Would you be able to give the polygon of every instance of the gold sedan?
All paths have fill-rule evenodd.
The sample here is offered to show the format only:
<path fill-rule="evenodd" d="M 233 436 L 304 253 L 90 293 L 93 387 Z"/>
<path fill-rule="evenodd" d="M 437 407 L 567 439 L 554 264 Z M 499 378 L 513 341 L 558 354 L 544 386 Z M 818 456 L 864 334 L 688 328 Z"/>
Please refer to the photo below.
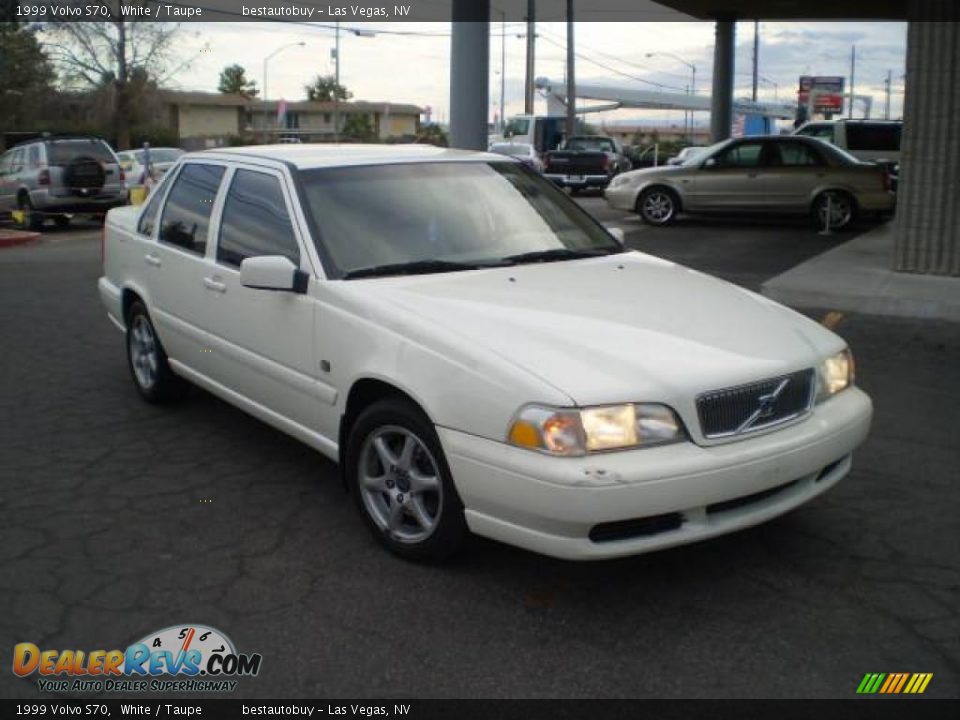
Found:
<path fill-rule="evenodd" d="M 885 167 L 859 161 L 844 151 L 818 139 L 794 136 L 757 136 L 720 142 L 679 165 L 643 169 L 627 172 L 615 177 L 605 193 L 608 204 L 615 209 L 637 212 L 650 225 L 665 225 L 674 221 L 679 213 L 751 212 L 777 214 L 810 214 L 821 228 L 829 222 L 830 229 L 841 229 L 850 225 L 859 213 L 889 213 L 896 207 L 890 176 Z"/>

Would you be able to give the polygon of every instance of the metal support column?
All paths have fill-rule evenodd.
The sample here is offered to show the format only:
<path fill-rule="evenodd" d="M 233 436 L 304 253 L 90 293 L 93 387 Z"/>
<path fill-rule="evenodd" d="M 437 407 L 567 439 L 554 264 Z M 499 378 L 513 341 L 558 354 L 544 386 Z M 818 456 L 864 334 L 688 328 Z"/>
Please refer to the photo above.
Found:
<path fill-rule="evenodd" d="M 452 9 L 451 65 L 450 76 L 450 140 L 453 147 L 472 150 L 486 150 L 488 143 L 489 76 L 489 30 L 490 0 L 453 0 Z"/>
<path fill-rule="evenodd" d="M 732 128 L 732 111 L 734 84 L 735 58 L 735 22 L 731 20 L 716 20 L 711 109 L 711 142 L 718 142 L 730 137 Z"/>

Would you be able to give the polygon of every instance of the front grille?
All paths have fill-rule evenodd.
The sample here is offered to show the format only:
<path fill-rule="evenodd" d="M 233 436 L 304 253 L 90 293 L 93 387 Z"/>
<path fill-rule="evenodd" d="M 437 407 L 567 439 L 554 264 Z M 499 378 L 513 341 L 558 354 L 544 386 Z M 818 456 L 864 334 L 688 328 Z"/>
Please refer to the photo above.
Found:
<path fill-rule="evenodd" d="M 800 416 L 808 410 L 813 399 L 814 385 L 814 371 L 809 369 L 802 371 L 741 386 L 707 392 L 697 397 L 697 408 L 702 432 L 705 438 L 722 438 L 755 431 L 783 423 Z"/>

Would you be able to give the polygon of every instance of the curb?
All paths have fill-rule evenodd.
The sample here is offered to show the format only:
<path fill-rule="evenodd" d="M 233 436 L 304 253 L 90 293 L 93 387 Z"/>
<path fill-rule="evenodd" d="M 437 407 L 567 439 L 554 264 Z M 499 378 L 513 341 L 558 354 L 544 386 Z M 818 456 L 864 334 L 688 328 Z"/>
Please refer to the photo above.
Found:
<path fill-rule="evenodd" d="M 42 235 L 38 232 L 0 231 L 0 249 L 30 243 L 38 239 Z"/>

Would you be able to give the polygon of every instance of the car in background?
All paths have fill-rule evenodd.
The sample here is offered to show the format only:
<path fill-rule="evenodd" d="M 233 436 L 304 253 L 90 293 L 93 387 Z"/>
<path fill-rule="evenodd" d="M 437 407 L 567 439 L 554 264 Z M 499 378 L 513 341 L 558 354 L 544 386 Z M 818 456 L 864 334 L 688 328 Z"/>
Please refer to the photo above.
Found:
<path fill-rule="evenodd" d="M 128 187 L 137 186 L 146 184 L 147 177 L 146 158 L 146 151 L 142 149 L 117 152 L 117 155 L 125 172 Z M 180 148 L 160 147 L 155 148 L 150 147 L 149 152 L 153 181 L 157 183 L 184 153 Z"/>
<path fill-rule="evenodd" d="M 613 177 L 619 173 L 630 169 L 631 165 L 618 142 L 611 137 L 596 135 L 581 135 L 569 138 L 559 149 L 546 153 L 544 159 L 544 175 L 556 185 L 570 189 L 572 193 L 589 188 L 605 188 Z"/>
<path fill-rule="evenodd" d="M 496 154 L 517 158 L 526 166 L 538 173 L 542 173 L 544 169 L 544 165 L 533 145 L 526 143 L 494 143 L 489 148 L 489 152 Z"/>
<path fill-rule="evenodd" d="M 678 154 L 667 159 L 666 164 L 669 165 L 679 165 L 686 161 L 703 153 L 707 148 L 707 146 L 689 146 L 680 150 Z"/>
<path fill-rule="evenodd" d="M 895 208 L 891 174 L 883 166 L 862 162 L 840 149 L 823 141 L 803 136 L 755 136 L 721 141 L 679 165 L 633 171 L 617 176 L 606 190 L 605 196 L 610 206 L 617 209 L 637 212 L 646 223 L 663 226 L 674 221 L 679 213 L 751 212 L 762 213 L 810 213 L 820 227 L 829 222 L 831 229 L 841 229 L 850 225 L 859 213 L 888 213 Z"/>
<path fill-rule="evenodd" d="M 888 168 L 893 176 L 895 185 L 899 174 L 900 153 L 903 127 L 902 120 L 878 120 L 840 119 L 832 121 L 812 121 L 805 123 L 793 131 L 792 135 L 818 138 L 844 150 L 859 160 L 881 164 Z"/>
<path fill-rule="evenodd" d="M 0 213 L 19 211 L 23 228 L 38 230 L 46 218 L 52 218 L 60 228 L 69 225 L 71 214 L 103 215 L 110 209 L 127 203 L 124 173 L 114 152 L 105 140 L 91 136 L 40 136 L 16 145 L 0 157 Z"/>
<path fill-rule="evenodd" d="M 581 560 L 619 557 L 694 542 L 758 524 L 793 510 L 836 485 L 851 469 L 851 454 L 869 432 L 872 402 L 854 383 L 853 360 L 845 341 L 818 323 L 742 288 L 629 249 L 574 201 L 510 157 L 423 146 L 301 145 L 208 150 L 184 156 L 143 205 L 111 210 L 105 228 L 99 294 L 113 323 L 123 334 L 132 384 L 148 403 L 175 400 L 189 381 L 311 446 L 341 466 L 341 476 L 367 527 L 387 549 L 408 559 L 437 560 L 450 555 L 473 533 L 557 557 Z M 210 433 L 199 414 L 178 413 L 178 421 L 198 423 L 196 433 Z M 104 379 L 104 394 L 118 391 Z"/>

